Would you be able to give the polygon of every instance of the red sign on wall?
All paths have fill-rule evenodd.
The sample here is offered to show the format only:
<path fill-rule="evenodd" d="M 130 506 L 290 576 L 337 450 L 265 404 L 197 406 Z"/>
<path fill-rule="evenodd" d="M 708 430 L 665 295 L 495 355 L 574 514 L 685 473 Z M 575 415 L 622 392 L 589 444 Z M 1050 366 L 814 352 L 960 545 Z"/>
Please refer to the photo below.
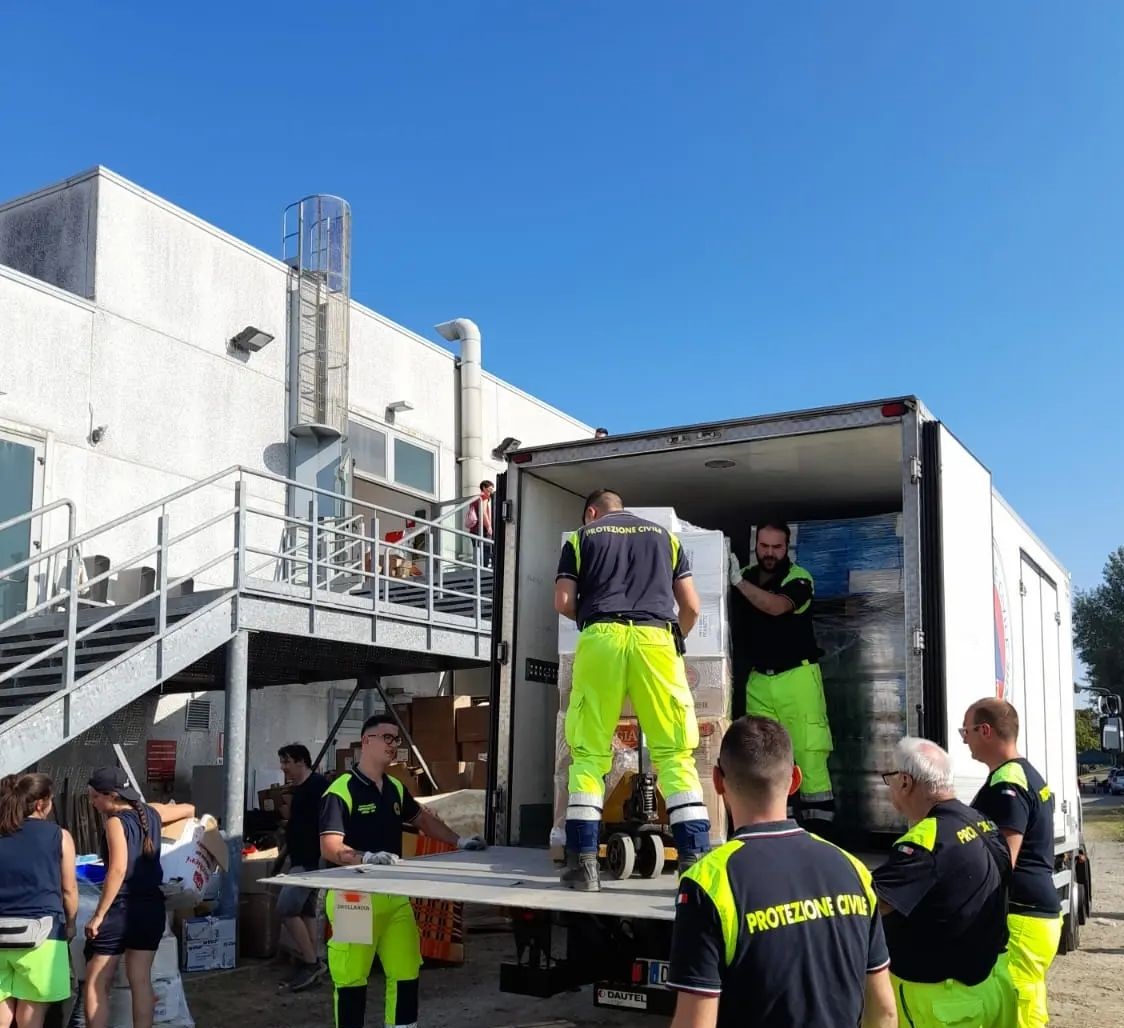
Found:
<path fill-rule="evenodd" d="M 146 744 L 146 778 L 148 782 L 173 782 L 175 777 L 177 744 L 175 740 L 149 740 Z"/>

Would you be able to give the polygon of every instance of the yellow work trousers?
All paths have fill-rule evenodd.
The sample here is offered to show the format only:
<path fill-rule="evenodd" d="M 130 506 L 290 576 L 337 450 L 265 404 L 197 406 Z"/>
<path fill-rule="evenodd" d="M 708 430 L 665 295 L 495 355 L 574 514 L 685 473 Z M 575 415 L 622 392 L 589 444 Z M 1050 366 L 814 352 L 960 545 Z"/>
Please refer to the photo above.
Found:
<path fill-rule="evenodd" d="M 990 975 L 978 985 L 968 986 L 952 979 L 937 983 L 919 983 L 906 981 L 890 973 L 897 1005 L 900 1028 L 1016 1028 L 1015 993 L 1008 974 L 1007 957 L 1004 953 L 999 958 Z"/>
<path fill-rule="evenodd" d="M 409 899 L 400 896 L 372 895 L 372 940 L 371 944 L 328 941 L 328 966 L 334 989 L 334 1015 L 336 1028 L 365 1028 L 366 987 L 375 956 L 380 960 L 386 981 L 385 1026 L 417 1025 L 418 977 L 422 961 L 418 928 Z M 334 924 L 336 891 L 330 890 L 326 893 L 325 908 L 328 921 Z"/>
<path fill-rule="evenodd" d="M 693 754 L 700 742 L 697 721 L 683 661 L 668 627 L 609 622 L 586 626 L 578 640 L 574 664 L 572 693 L 565 720 L 565 737 L 573 757 L 569 775 L 570 804 L 601 811 L 605 777 L 612 767 L 612 740 L 626 696 L 630 700 L 640 721 L 673 825 L 678 809 L 687 820 L 707 818 Z"/>
<path fill-rule="evenodd" d="M 832 800 L 832 786 L 827 763 L 833 744 L 826 708 L 821 671 L 818 664 L 809 663 L 790 670 L 771 675 L 753 670 L 747 684 L 746 714 L 770 718 L 783 724 L 792 739 L 795 761 L 801 769 L 803 779 L 799 794 L 807 804 Z"/>
<path fill-rule="evenodd" d="M 1037 917 L 1014 914 L 1008 914 L 1009 939 L 1008 954 L 1011 980 L 1017 993 L 1018 1009 L 1018 1028 L 1040 1028 L 1048 1023 L 1046 975 L 1057 951 L 1063 922 L 1061 913 L 1055 917 Z"/>

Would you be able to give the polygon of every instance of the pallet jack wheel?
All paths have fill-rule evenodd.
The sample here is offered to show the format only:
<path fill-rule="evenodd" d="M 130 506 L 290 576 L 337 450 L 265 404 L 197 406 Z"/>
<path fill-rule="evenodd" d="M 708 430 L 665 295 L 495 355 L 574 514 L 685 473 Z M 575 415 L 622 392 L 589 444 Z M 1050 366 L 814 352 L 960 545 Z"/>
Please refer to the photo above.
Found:
<path fill-rule="evenodd" d="M 657 833 L 645 833 L 640 836 L 640 850 L 636 865 L 637 873 L 644 878 L 655 878 L 662 874 L 666 861 L 664 844 L 662 838 Z"/>
<path fill-rule="evenodd" d="M 619 880 L 624 880 L 631 877 L 635 868 L 636 860 L 636 849 L 632 838 L 624 833 L 616 833 L 609 837 L 606 848 L 606 861 L 609 872 L 612 877 Z"/>

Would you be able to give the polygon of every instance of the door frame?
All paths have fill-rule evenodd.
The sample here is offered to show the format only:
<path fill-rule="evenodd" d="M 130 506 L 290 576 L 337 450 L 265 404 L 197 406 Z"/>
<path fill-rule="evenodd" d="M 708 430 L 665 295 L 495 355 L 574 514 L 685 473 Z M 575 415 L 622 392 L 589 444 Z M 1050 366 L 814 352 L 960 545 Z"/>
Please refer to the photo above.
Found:
<path fill-rule="evenodd" d="M 0 439 L 30 448 L 34 451 L 35 460 L 33 468 L 31 511 L 45 504 L 46 463 L 49 433 L 5 420 L 0 418 Z M 49 570 L 39 566 L 33 574 L 29 573 L 27 579 L 26 609 L 46 600 L 51 586 Z M 47 527 L 43 517 L 30 520 L 29 557 L 42 551 Z"/>

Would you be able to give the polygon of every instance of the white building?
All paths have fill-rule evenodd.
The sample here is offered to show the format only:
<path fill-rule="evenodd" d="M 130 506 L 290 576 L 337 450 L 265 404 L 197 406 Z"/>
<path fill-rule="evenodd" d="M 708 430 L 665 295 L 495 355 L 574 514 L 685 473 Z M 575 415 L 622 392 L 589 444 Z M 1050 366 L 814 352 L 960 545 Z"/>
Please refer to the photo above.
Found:
<path fill-rule="evenodd" d="M 242 242 L 101 167 L 0 206 L 0 522 L 63 498 L 73 501 L 79 534 L 234 466 L 304 481 L 290 403 L 293 267 Z M 592 429 L 486 372 L 478 373 L 479 426 L 465 432 L 465 384 L 457 355 L 355 302 L 349 302 L 350 342 L 343 368 L 347 425 L 334 446 L 344 459 L 314 471 L 317 485 L 402 514 L 382 513 L 377 536 L 403 528 L 405 514 L 435 518 L 476 489 L 475 471 L 494 479 L 501 466 L 490 454 L 506 437 L 543 444 L 591 435 Z M 130 741 L 133 759 L 142 759 L 145 739 L 181 737 L 176 780 L 217 757 L 223 693 L 179 693 L 151 693 L 115 715 L 113 733 Z M 249 769 L 272 767 L 276 746 L 289 741 L 321 742 L 347 685 L 261 689 L 252 696 Z M 0 532 L 0 568 L 9 566 L 68 538 L 65 508 Z M 58 562 L 0 580 L 0 622 L 49 596 L 65 578 L 65 553 Z M 99 538 L 96 553 L 115 567 L 153 543 L 151 528 L 128 524 Z M 303 515 L 309 496 L 272 479 L 254 478 L 250 491 L 265 510 Z M 195 489 L 170 516 L 171 534 L 199 525 L 230 498 Z M 43 762 L 56 768 L 93 764 L 102 754 L 99 747 L 70 745 Z M 285 524 L 280 520 L 264 527 L 247 526 L 248 537 L 273 552 Z M 185 573 L 210 531 L 182 544 L 183 561 L 166 569 L 170 579 Z M 457 672 L 456 691 L 485 691 L 487 670 Z M 257 351 L 240 349 L 231 341 L 248 327 L 273 339 Z M 434 674 L 397 683 L 431 693 L 437 686 Z M 191 699 L 210 701 L 210 721 L 196 703 L 191 733 L 184 705 Z M 195 589 L 210 582 L 211 568 L 194 578 Z M 126 575 L 110 585 L 125 597 Z M 444 553 L 465 549 L 444 537 Z M 363 530 L 375 534 L 369 516 Z"/>

